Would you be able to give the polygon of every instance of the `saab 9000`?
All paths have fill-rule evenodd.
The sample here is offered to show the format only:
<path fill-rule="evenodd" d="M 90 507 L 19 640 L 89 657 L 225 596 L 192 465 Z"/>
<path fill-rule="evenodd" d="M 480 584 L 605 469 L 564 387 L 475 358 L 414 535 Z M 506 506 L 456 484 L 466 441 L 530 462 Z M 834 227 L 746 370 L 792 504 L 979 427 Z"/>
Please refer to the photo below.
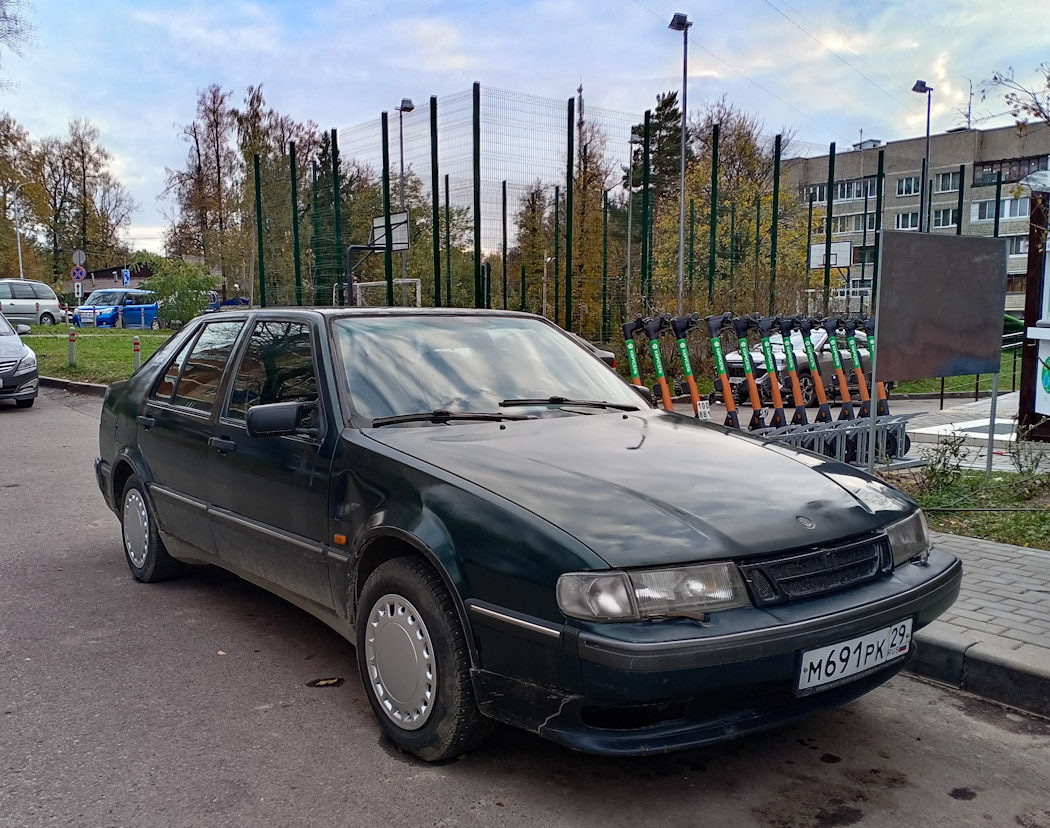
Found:
<path fill-rule="evenodd" d="M 541 317 L 510 312 L 365 308 L 236 310 L 198 318 L 179 331 L 129 379 L 109 386 L 101 418 L 97 484 L 121 523 L 124 555 L 134 577 L 147 583 L 179 575 L 187 564 L 215 564 L 280 595 L 328 624 L 354 643 L 363 686 L 380 726 L 398 746 L 429 761 L 453 757 L 478 746 L 501 720 L 581 751 L 632 755 L 688 748 L 761 730 L 856 699 L 896 674 L 914 652 L 913 634 L 953 604 L 959 590 L 962 566 L 954 556 L 931 545 L 924 515 L 907 496 L 852 467 L 658 408 L 572 337 Z"/>

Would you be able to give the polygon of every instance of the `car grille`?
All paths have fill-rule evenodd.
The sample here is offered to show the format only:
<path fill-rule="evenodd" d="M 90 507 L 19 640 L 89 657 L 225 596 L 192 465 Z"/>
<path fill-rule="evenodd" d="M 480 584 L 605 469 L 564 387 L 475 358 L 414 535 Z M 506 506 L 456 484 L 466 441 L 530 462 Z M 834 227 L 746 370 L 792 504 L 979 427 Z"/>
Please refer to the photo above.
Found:
<path fill-rule="evenodd" d="M 756 606 L 767 606 L 826 594 L 869 581 L 892 570 L 893 564 L 892 553 L 888 539 L 884 534 L 832 547 L 820 547 L 758 560 L 748 559 L 739 565 Z"/>
<path fill-rule="evenodd" d="M 18 359 L 0 359 L 0 374 L 6 373 L 14 369 L 20 360 Z"/>

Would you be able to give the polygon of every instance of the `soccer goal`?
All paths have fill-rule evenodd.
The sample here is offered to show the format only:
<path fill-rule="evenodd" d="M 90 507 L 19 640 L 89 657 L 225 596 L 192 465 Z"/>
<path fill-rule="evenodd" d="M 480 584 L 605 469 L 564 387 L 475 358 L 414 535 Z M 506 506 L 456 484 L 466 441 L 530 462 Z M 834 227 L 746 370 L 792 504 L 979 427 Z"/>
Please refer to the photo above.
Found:
<path fill-rule="evenodd" d="M 356 306 L 371 307 L 387 307 L 387 281 L 358 282 L 354 286 L 354 297 Z M 405 279 L 395 278 L 393 282 L 393 306 L 408 306 L 421 307 L 421 281 L 418 277 Z"/>

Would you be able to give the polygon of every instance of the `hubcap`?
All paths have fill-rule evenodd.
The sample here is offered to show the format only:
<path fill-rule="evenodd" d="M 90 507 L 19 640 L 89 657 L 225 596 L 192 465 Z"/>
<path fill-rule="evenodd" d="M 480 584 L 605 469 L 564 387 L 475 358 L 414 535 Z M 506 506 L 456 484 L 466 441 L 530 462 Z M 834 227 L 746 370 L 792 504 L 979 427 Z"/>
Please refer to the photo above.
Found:
<path fill-rule="evenodd" d="M 430 717 L 435 699 L 436 667 L 430 635 L 417 609 L 403 596 L 388 593 L 376 601 L 371 610 L 367 622 L 365 645 L 365 657 L 370 682 L 378 702 L 388 718 L 399 727 L 406 730 L 415 730 L 423 726 Z"/>
<path fill-rule="evenodd" d="M 148 543 L 149 519 L 148 513 L 144 499 L 137 489 L 131 489 L 127 494 L 124 501 L 122 525 L 124 542 L 127 556 L 133 565 L 137 568 L 143 568 L 146 559 Z"/>

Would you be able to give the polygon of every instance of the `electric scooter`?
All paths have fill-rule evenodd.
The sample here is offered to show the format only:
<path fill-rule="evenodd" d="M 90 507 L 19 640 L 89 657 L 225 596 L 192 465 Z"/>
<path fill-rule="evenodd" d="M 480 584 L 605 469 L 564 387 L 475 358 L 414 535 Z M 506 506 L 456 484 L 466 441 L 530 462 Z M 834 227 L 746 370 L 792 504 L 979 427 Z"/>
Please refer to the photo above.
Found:
<path fill-rule="evenodd" d="M 770 336 L 774 328 L 779 322 L 779 317 L 762 317 L 757 319 L 752 319 L 752 326 L 760 332 L 763 356 L 770 387 L 770 391 L 774 406 L 774 410 L 770 422 L 770 428 L 781 428 L 788 424 L 780 391 L 780 381 L 770 340 Z"/>
<path fill-rule="evenodd" d="M 785 366 L 790 378 L 792 393 L 795 409 L 791 422 L 792 425 L 808 425 L 808 419 L 803 399 L 794 356 L 791 335 L 797 324 L 794 318 L 781 316 L 777 318 L 785 354 Z"/>
<path fill-rule="evenodd" d="M 644 320 L 643 327 L 649 339 L 650 350 L 652 354 L 654 365 L 654 369 L 660 389 L 664 410 L 673 411 L 673 404 L 665 373 L 659 342 L 660 334 L 671 331 L 671 318 L 669 312 Z"/>
<path fill-rule="evenodd" d="M 695 312 L 683 317 L 675 317 L 671 319 L 671 327 L 676 338 L 684 374 L 688 385 L 690 397 L 695 417 L 699 418 L 699 393 L 693 373 L 686 340 L 687 332 L 700 327 L 700 314 Z"/>
<path fill-rule="evenodd" d="M 848 381 L 843 370 L 837 340 L 837 330 L 843 324 L 838 317 L 828 317 L 821 321 L 816 320 L 827 331 L 829 348 L 832 358 L 834 370 L 838 382 L 838 386 L 841 399 L 841 408 L 838 420 L 847 420 L 854 419 L 852 400 L 848 385 Z"/>
<path fill-rule="evenodd" d="M 752 431 L 766 427 L 761 399 L 754 376 L 750 358 L 747 334 L 749 330 L 755 322 L 755 317 L 749 316 L 733 318 L 732 323 L 736 333 L 753 413 L 747 429 Z"/>
<path fill-rule="evenodd" d="M 795 321 L 802 335 L 811 377 L 818 402 L 818 410 L 814 422 L 821 423 L 832 422 L 833 418 L 827 398 L 823 379 L 811 337 L 813 326 L 813 320 L 802 315 L 795 317 Z"/>
<path fill-rule="evenodd" d="M 717 373 L 727 414 L 724 425 L 740 429 L 739 417 L 728 376 L 720 337 L 721 330 L 729 325 L 732 320 L 732 315 L 728 312 L 723 314 L 709 316 L 705 318 L 710 338 L 712 352 L 715 359 Z"/>
<path fill-rule="evenodd" d="M 635 335 L 644 330 L 644 321 L 640 313 L 633 321 L 623 323 L 622 328 L 625 341 L 626 352 L 632 383 L 638 386 L 644 385 L 641 380 L 636 345 L 634 339 Z"/>
<path fill-rule="evenodd" d="M 846 339 L 850 354 L 854 373 L 857 380 L 860 399 L 860 407 L 859 418 L 866 418 L 871 416 L 871 401 L 863 366 L 856 340 L 857 320 L 851 317 L 842 320 L 846 333 Z"/>

